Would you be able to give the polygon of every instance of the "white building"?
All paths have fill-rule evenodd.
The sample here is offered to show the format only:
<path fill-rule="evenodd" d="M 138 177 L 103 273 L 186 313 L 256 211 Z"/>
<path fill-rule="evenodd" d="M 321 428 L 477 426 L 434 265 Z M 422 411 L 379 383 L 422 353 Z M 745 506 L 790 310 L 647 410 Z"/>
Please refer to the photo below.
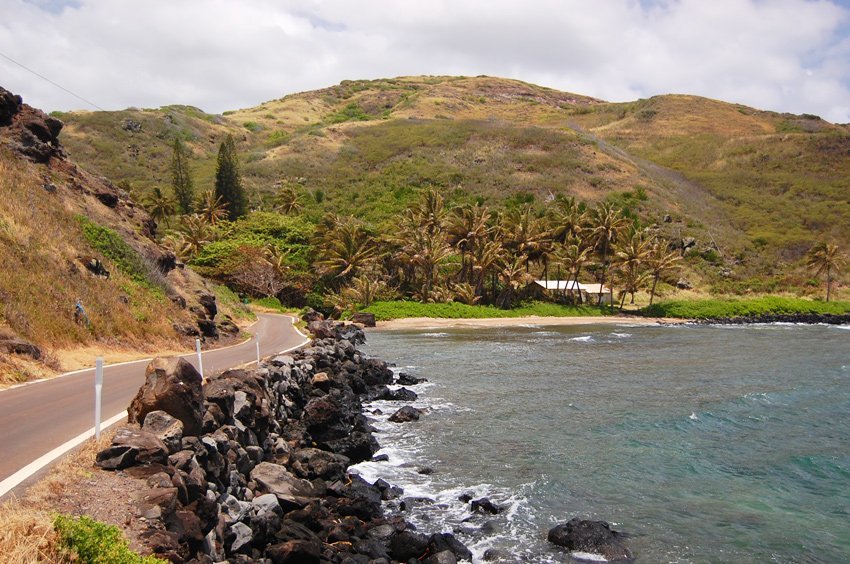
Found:
<path fill-rule="evenodd" d="M 579 292 L 584 303 L 594 304 L 598 302 L 601 287 L 602 299 L 602 304 L 611 305 L 613 299 L 612 290 L 597 283 L 586 284 L 577 282 L 573 280 L 535 280 L 534 284 L 538 286 L 547 294 L 561 295 L 572 292 Z"/>

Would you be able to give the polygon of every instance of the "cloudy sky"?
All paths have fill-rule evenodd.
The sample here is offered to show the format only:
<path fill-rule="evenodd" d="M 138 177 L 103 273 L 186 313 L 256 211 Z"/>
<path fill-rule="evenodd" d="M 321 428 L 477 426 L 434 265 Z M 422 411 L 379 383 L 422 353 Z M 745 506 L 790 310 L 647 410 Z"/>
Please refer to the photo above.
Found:
<path fill-rule="evenodd" d="M 395 2 L 371 0 L 0 0 L 0 86 L 21 94 L 29 104 L 48 110 L 91 108 L 88 104 L 17 65 L 15 61 L 101 108 L 150 107 L 177 103 L 194 105 L 212 113 L 252 106 L 284 94 L 330 86 L 342 80 L 428 74 L 502 76 L 618 102 L 665 93 L 696 94 L 771 110 L 817 114 L 833 122 L 850 123 L 850 0 L 399 0 Z"/>

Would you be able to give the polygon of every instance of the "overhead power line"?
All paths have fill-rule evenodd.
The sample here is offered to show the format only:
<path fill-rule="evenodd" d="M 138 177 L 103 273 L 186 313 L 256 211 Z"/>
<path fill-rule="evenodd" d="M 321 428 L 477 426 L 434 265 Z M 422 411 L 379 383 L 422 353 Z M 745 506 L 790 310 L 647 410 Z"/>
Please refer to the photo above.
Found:
<path fill-rule="evenodd" d="M 0 51 L 0 56 L 17 65 L 27 71 L 51 84 L 91 106 L 101 111 L 108 111 L 103 108 L 81 96 L 54 81 L 31 69 L 1 52 Z"/>

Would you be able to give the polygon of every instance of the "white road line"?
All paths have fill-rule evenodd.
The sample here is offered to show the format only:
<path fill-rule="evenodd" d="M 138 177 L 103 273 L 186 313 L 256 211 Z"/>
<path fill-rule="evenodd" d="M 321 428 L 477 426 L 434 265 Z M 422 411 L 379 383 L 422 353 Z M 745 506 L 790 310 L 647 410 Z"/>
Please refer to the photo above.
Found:
<path fill-rule="evenodd" d="M 47 453 L 0 482 L 0 498 L 34 474 L 69 451 L 95 435 L 95 429 L 93 427 L 81 434 Z M 301 343 L 273 354 L 282 354 L 300 348 L 311 340 L 295 326 L 295 318 L 291 316 L 284 316 L 289 318 L 295 331 L 305 340 Z M 128 415 L 126 410 L 102 422 L 102 429 L 106 429 Z M 244 344 L 241 343 L 213 350 L 221 350 Z M 123 364 L 132 364 L 128 362 Z"/>
<path fill-rule="evenodd" d="M 58 458 L 95 435 L 95 430 L 92 428 L 50 451 L 16 472 L 1 482 L 0 483 L 0 498 L 31 476 Z M 127 411 L 124 411 L 103 422 L 102 427 L 104 430 L 122 419 L 127 417 Z"/>

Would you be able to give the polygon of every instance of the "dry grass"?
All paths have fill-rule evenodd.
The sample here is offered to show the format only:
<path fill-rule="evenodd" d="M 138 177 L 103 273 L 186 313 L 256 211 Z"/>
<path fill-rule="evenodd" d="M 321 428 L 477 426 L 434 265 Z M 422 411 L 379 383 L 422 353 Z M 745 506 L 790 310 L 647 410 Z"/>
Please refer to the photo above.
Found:
<path fill-rule="evenodd" d="M 107 259 L 102 259 L 111 273 L 109 280 L 92 276 L 79 264 L 78 257 L 85 255 L 99 256 L 83 237 L 80 225 L 75 216 L 81 213 L 91 214 L 94 220 L 128 233 L 133 227 L 91 197 L 74 191 L 72 185 L 77 179 L 67 176 L 60 166 L 49 169 L 23 161 L 4 151 L 0 151 L 0 265 L 0 326 L 40 346 L 47 355 L 47 362 L 36 363 L 17 359 L 7 360 L 0 364 L 0 382 L 10 383 L 32 377 L 42 377 L 64 367 L 50 352 L 54 347 L 66 349 L 94 345 L 118 350 L 143 349 L 150 350 L 155 346 L 172 348 L 177 344 L 170 318 L 178 314 L 167 297 L 142 286 L 123 273 Z M 88 328 L 73 321 L 74 301 L 79 297 L 84 305 L 91 324 Z M 43 185 L 49 182 L 56 187 L 51 191 L 45 190 Z"/>
<path fill-rule="evenodd" d="M 57 537 L 53 528 L 53 521 L 58 500 L 70 493 L 74 493 L 76 484 L 90 476 L 94 458 L 97 452 L 110 444 L 113 432 L 106 432 L 98 442 L 92 438 L 58 463 L 47 476 L 32 487 L 23 499 L 13 499 L 0 505 L 0 562 L 7 564 L 26 564 L 40 562 L 63 562 L 56 549 Z"/>

